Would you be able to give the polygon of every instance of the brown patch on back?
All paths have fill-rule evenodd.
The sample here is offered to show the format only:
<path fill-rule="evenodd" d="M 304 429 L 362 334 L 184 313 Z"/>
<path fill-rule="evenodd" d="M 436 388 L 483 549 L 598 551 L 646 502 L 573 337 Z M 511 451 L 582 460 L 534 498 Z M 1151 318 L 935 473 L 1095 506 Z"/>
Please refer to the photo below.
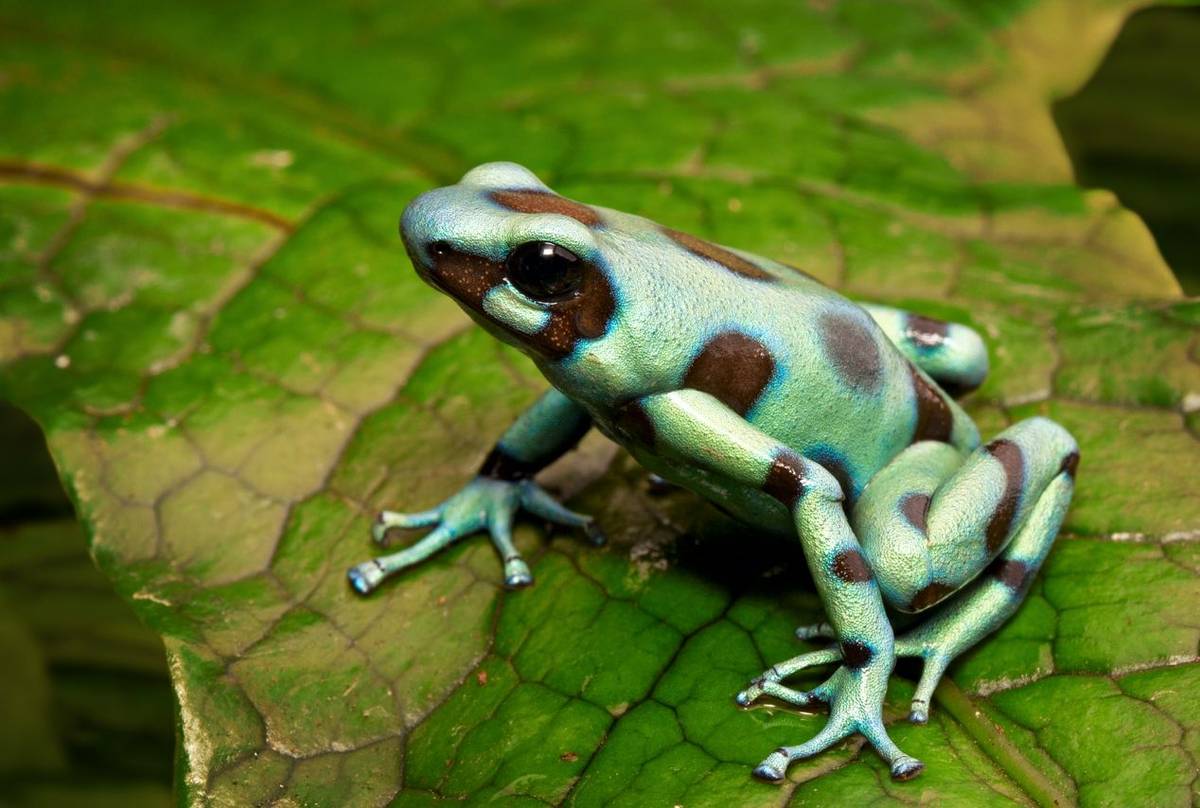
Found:
<path fill-rule="evenodd" d="M 800 457 L 791 451 L 784 450 L 777 453 L 763 483 L 764 492 L 781 502 L 791 510 L 804 492 L 803 462 Z"/>
<path fill-rule="evenodd" d="M 1019 591 L 1028 580 L 1030 571 L 1024 562 L 1002 558 L 998 558 L 989 566 L 988 573 L 1014 591 Z"/>
<path fill-rule="evenodd" d="M 763 281 L 775 281 L 777 278 L 748 260 L 726 249 L 688 234 L 661 226 L 661 231 L 672 240 L 690 252 L 718 264 L 733 273 L 751 279 Z"/>
<path fill-rule="evenodd" d="M 859 551 L 852 548 L 839 553 L 834 557 L 831 567 L 835 575 L 844 582 L 851 583 L 862 583 L 869 582 L 872 578 L 871 572 L 865 560 Z"/>
<path fill-rule="evenodd" d="M 913 385 L 917 415 L 912 443 L 927 440 L 950 442 L 953 425 L 953 416 L 949 406 L 938 390 L 929 383 L 910 362 L 909 367 Z"/>
<path fill-rule="evenodd" d="M 774 372 L 775 362 L 769 350 L 760 342 L 741 333 L 731 331 L 721 333 L 709 340 L 693 360 L 683 379 L 683 386 L 711 394 L 739 414 L 744 415 L 750 410 L 769 382 Z"/>
<path fill-rule="evenodd" d="M 913 612 L 918 612 L 928 608 L 940 602 L 956 590 L 948 585 L 938 582 L 932 582 L 917 592 L 910 603 L 908 609 Z"/>
<path fill-rule="evenodd" d="M 865 324 L 857 318 L 842 312 L 828 312 L 821 315 L 818 327 L 826 355 L 842 378 L 848 385 L 867 391 L 875 391 L 881 382 L 883 366 L 879 347 Z"/>
<path fill-rule="evenodd" d="M 946 340 L 949 324 L 943 321 L 917 314 L 907 314 L 905 326 L 905 336 L 913 343 L 921 347 L 931 348 L 942 345 Z"/>
<path fill-rule="evenodd" d="M 602 223 L 599 214 L 589 206 L 570 200 L 547 191 L 514 189 L 493 191 L 489 196 L 498 204 L 510 210 L 523 213 L 561 214 L 570 217 L 589 227 L 598 227 Z"/>
<path fill-rule="evenodd" d="M 1017 511 L 1021 490 L 1024 483 L 1024 460 L 1022 451 L 1018 445 L 1008 439 L 997 439 L 986 445 L 984 449 L 1001 463 L 1005 478 L 1005 487 L 986 528 L 986 545 L 989 553 L 997 552 L 1003 545 L 1009 533 Z"/>
<path fill-rule="evenodd" d="M 913 493 L 905 496 L 901 499 L 899 505 L 900 511 L 907 521 L 915 528 L 922 533 L 927 533 L 927 515 L 931 500 L 930 495 L 919 493 Z"/>

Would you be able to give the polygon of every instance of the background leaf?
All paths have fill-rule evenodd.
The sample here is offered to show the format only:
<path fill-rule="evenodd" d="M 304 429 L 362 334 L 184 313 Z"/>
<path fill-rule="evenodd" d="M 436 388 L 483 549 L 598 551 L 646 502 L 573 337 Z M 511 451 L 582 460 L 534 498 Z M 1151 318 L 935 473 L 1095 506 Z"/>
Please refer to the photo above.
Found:
<path fill-rule="evenodd" d="M 428 804 L 443 796 L 535 803 L 720 805 L 891 798 L 966 803 L 1187 803 L 1194 797 L 1196 714 L 1188 697 L 1197 662 L 1197 409 L 1197 302 L 1185 300 L 1144 226 L 1109 193 L 1077 188 L 1048 105 L 1086 80 L 1132 5 L 1118 2 L 853 2 L 772 4 L 361 4 L 343 10 L 253 3 L 144 8 L 139 2 L 3 4 L 0 64 L 0 390 L 41 424 L 103 572 L 164 641 L 178 705 L 179 789 L 194 804 Z M 784 789 L 753 782 L 747 772 L 772 747 L 810 737 L 825 719 L 772 709 L 735 710 L 731 695 L 768 663 L 796 652 L 790 629 L 822 614 L 796 547 L 752 535 L 681 492 L 655 497 L 635 464 L 593 435 L 545 479 L 601 519 L 615 541 L 603 552 L 525 525 L 517 533 L 539 583 L 528 592 L 502 593 L 498 563 L 484 540 L 464 543 L 363 601 L 350 594 L 343 571 L 371 553 L 367 527 L 376 509 L 426 507 L 461 486 L 504 425 L 545 386 L 526 360 L 483 335 L 409 270 L 395 235 L 396 215 L 411 196 L 490 158 L 523 161 L 566 195 L 640 214 L 799 265 L 848 293 L 972 323 L 989 337 L 994 372 L 969 405 L 985 434 L 1036 412 L 1057 418 L 1081 440 L 1078 498 L 1063 537 L 1018 615 L 954 667 L 927 728 L 893 724 L 896 741 L 928 764 L 920 781 L 897 785 L 857 739 L 792 769 Z M 902 716 L 912 680 L 894 677 L 888 718 Z"/>

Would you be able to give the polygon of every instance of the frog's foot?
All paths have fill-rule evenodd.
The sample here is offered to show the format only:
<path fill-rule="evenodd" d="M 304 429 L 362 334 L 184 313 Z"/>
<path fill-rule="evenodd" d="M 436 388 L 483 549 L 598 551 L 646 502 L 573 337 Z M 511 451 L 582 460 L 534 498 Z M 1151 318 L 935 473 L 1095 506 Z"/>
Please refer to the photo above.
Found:
<path fill-rule="evenodd" d="M 882 701 L 890 666 L 877 662 L 858 669 L 842 666 L 825 682 L 813 690 L 799 695 L 807 698 L 807 703 L 819 700 L 830 704 L 830 718 L 821 732 L 804 744 L 778 748 L 753 770 L 756 777 L 771 782 L 782 782 L 788 766 L 793 761 L 809 757 L 827 749 L 856 731 L 862 734 L 889 764 L 893 780 L 907 780 L 917 776 L 924 767 L 920 761 L 902 752 L 891 740 L 882 722 Z"/>
<path fill-rule="evenodd" d="M 836 632 L 827 621 L 808 625 L 800 626 L 795 629 L 795 633 L 798 639 L 803 640 L 809 640 L 821 638 L 830 639 L 836 638 Z"/>
<path fill-rule="evenodd" d="M 749 686 L 734 698 L 740 706 L 747 707 L 764 694 L 800 707 L 806 706 L 815 701 L 828 702 L 827 694 L 819 688 L 808 692 L 795 691 L 780 684 L 783 679 L 807 667 L 841 661 L 841 651 L 836 646 L 823 650 L 802 654 L 772 666 L 750 682 Z"/>
<path fill-rule="evenodd" d="M 917 631 L 907 636 L 896 639 L 896 657 L 920 657 L 924 662 L 922 673 L 912 700 L 908 720 L 915 724 L 926 724 L 929 718 L 929 707 L 935 689 L 955 656 L 923 640 Z"/>
<path fill-rule="evenodd" d="M 377 588 L 387 577 L 423 561 L 438 551 L 464 537 L 486 529 L 504 562 L 504 581 L 508 588 L 519 588 L 533 584 L 533 578 L 527 564 L 516 549 L 512 539 L 512 525 L 518 511 L 522 508 L 553 523 L 583 530 L 594 545 L 604 544 L 605 538 L 592 517 L 569 510 L 531 480 L 515 482 L 478 477 L 435 509 L 409 514 L 387 511 L 380 513 L 372 526 L 372 537 L 378 544 L 386 543 L 390 529 L 432 527 L 432 531 L 415 544 L 399 552 L 379 557 L 357 565 L 348 571 L 349 582 L 356 591 L 365 595 Z"/>

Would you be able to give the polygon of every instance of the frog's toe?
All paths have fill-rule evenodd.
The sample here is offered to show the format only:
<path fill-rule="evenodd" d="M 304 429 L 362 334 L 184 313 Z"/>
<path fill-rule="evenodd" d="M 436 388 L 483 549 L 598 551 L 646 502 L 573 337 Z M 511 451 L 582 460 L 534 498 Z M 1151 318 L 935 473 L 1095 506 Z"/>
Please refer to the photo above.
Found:
<path fill-rule="evenodd" d="M 902 755 L 894 760 L 891 765 L 891 776 L 894 780 L 901 781 L 905 781 L 910 780 L 916 777 L 923 771 L 924 765 L 921 761 L 906 755 Z"/>
<path fill-rule="evenodd" d="M 603 546 L 607 543 L 607 537 L 603 530 L 597 525 L 594 519 L 590 519 L 583 527 L 585 534 L 593 545 L 598 547 Z"/>
<path fill-rule="evenodd" d="M 534 580 L 532 575 L 525 561 L 519 557 L 507 559 L 505 563 L 505 586 L 509 589 L 519 589 L 532 585 Z"/>
<path fill-rule="evenodd" d="M 386 576 L 385 571 L 377 561 L 372 560 L 355 565 L 348 571 L 347 576 L 350 584 L 355 591 L 362 595 L 366 595 L 373 591 Z"/>
<path fill-rule="evenodd" d="M 837 636 L 832 626 L 827 621 L 815 624 L 800 626 L 795 629 L 795 633 L 798 639 L 803 640 L 810 640 L 820 638 L 831 639 Z"/>
<path fill-rule="evenodd" d="M 779 783 L 784 780 L 787 766 L 790 761 L 786 749 L 778 749 L 769 756 L 753 770 L 754 776 L 767 782 L 774 783 Z"/>
<path fill-rule="evenodd" d="M 929 718 L 928 705 L 923 699 L 914 699 L 912 703 L 908 719 L 911 723 L 918 724 L 926 724 Z"/>
<path fill-rule="evenodd" d="M 372 538 L 376 543 L 383 544 L 387 543 L 388 533 L 392 528 L 409 529 L 428 527 L 436 524 L 441 519 L 441 512 L 438 508 L 429 511 L 414 513 L 404 513 L 384 510 L 379 512 L 374 521 L 371 528 Z"/>

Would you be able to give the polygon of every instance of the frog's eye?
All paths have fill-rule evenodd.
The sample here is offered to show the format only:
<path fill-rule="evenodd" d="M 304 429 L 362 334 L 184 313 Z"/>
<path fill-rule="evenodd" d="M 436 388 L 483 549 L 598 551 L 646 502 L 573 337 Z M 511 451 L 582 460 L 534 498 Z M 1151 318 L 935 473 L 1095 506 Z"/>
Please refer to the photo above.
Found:
<path fill-rule="evenodd" d="M 507 260 L 508 278 L 519 291 L 531 299 L 546 302 L 555 302 L 568 298 L 578 291 L 583 278 L 583 263 L 575 254 L 551 242 L 535 241 L 521 244 L 512 251 Z"/>

